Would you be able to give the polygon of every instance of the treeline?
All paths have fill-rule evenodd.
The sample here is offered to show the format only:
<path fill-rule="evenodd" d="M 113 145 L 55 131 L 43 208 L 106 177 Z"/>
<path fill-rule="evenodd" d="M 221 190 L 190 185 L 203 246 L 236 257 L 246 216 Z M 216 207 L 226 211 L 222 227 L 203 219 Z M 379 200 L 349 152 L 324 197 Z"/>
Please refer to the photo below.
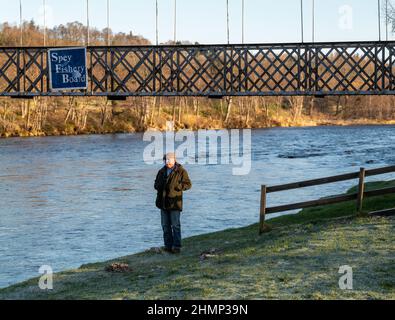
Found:
<path fill-rule="evenodd" d="M 22 29 L 22 35 L 20 26 L 11 25 L 7 22 L 0 24 L 0 46 L 20 46 L 22 41 L 23 46 L 43 46 L 44 42 L 44 30 L 33 21 L 24 21 Z M 46 46 L 60 46 L 83 45 L 87 44 L 87 27 L 78 21 L 65 24 L 46 29 Z M 95 28 L 89 28 L 89 41 L 90 45 L 106 45 L 109 36 L 113 45 L 150 45 L 150 41 L 141 36 L 135 35 L 131 32 L 127 33 L 113 33 L 111 29 L 107 29 L 99 30 Z"/>
<path fill-rule="evenodd" d="M 126 101 L 109 101 L 105 98 L 45 98 L 41 97 L 30 100 L 12 100 L 8 98 L 0 98 L 0 137 L 22 136 L 63 135 L 86 134 L 121 133 L 139 132 L 151 129 L 166 130 L 168 121 L 173 121 L 177 129 L 199 130 L 203 129 L 240 128 L 259 128 L 283 126 L 348 125 L 357 124 L 395 124 L 395 97 L 372 97 L 368 98 L 348 97 L 318 99 L 299 97 L 275 97 L 227 98 L 222 100 L 186 97 L 174 98 L 130 98 Z"/>
<path fill-rule="evenodd" d="M 152 128 L 165 130 L 167 121 L 173 121 L 178 129 L 260 128 L 264 127 L 339 124 L 374 123 L 392 123 L 395 119 L 395 98 L 391 96 L 346 96 L 342 97 L 264 97 L 209 99 L 188 97 L 170 98 L 130 98 L 126 101 L 109 102 L 104 98 L 36 98 L 32 100 L 14 100 L 7 98 L 0 98 L 0 137 L 16 136 L 59 135 L 90 133 L 105 133 L 142 131 Z M 86 27 L 77 21 L 47 30 L 47 46 L 72 45 L 83 45 L 86 41 Z M 90 34 L 91 45 L 105 45 L 109 34 L 113 45 L 146 45 L 151 43 L 147 40 L 130 32 L 113 34 L 110 30 L 91 29 Z M 27 46 L 43 46 L 43 30 L 32 21 L 23 23 L 23 43 Z M 20 28 L 3 22 L 0 26 L 0 46 L 19 46 L 21 39 Z"/>

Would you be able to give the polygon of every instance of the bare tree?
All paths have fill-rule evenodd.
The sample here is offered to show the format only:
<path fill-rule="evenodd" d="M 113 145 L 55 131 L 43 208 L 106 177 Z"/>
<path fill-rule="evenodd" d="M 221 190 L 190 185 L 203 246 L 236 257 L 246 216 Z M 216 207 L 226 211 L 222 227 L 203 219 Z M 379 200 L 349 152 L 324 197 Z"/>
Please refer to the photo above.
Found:
<path fill-rule="evenodd" d="M 302 96 L 291 96 L 293 97 L 288 97 L 288 101 L 289 101 L 291 107 L 291 111 L 293 118 L 293 122 L 295 122 L 302 114 L 303 109 L 304 105 L 304 97 Z"/>
<path fill-rule="evenodd" d="M 225 100 L 227 108 L 226 116 L 224 122 L 227 123 L 228 123 L 232 114 L 232 111 L 233 101 L 232 97 L 226 97 Z"/>
<path fill-rule="evenodd" d="M 101 127 L 103 128 L 105 123 L 109 116 L 109 113 L 108 108 L 110 103 L 108 99 L 106 98 L 102 98 L 100 102 L 100 111 L 101 119 L 100 124 L 101 122 Z"/>

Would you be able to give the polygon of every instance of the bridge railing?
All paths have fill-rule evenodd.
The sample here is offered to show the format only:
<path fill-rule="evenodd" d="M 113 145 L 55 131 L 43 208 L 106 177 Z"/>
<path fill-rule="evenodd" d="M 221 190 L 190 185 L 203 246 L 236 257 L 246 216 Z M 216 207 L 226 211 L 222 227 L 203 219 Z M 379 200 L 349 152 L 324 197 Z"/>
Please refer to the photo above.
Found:
<path fill-rule="evenodd" d="M 48 82 L 47 48 L 10 48 L 0 47 L 0 96 L 20 97 L 70 95 L 83 96 L 194 96 L 219 97 L 226 96 L 320 95 L 395 94 L 395 69 L 393 65 L 395 58 L 395 42 L 343 42 L 333 43 L 218 45 L 154 46 L 133 46 L 87 47 L 89 89 L 70 92 L 50 92 Z"/>
<path fill-rule="evenodd" d="M 395 193 L 395 187 L 386 188 L 377 190 L 365 191 L 365 178 L 368 177 L 395 172 L 395 166 L 389 166 L 389 167 L 367 170 L 362 168 L 357 172 L 334 176 L 317 179 L 298 182 L 270 187 L 265 185 L 261 186 L 261 200 L 260 217 L 259 230 L 260 234 L 264 233 L 267 227 L 265 223 L 266 215 L 300 209 L 316 207 L 326 205 L 346 202 L 356 200 L 357 211 L 361 214 L 363 207 L 363 199 L 383 195 Z M 316 200 L 302 202 L 289 204 L 273 207 L 267 207 L 267 197 L 269 193 L 272 193 L 286 191 L 338 182 L 352 180 L 359 179 L 358 193 L 337 195 Z"/>

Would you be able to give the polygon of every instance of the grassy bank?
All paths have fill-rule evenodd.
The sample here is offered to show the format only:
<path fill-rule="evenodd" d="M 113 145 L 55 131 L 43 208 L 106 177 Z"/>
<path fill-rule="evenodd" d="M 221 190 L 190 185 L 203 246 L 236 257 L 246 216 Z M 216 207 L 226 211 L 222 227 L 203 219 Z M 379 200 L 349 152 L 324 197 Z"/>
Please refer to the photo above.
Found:
<path fill-rule="evenodd" d="M 54 276 L 54 290 L 47 292 L 39 290 L 37 286 L 38 279 L 33 279 L 0 291 L 0 299 L 395 299 L 395 218 L 355 217 L 355 203 L 341 204 L 306 210 L 297 215 L 277 218 L 270 221 L 273 231 L 260 237 L 257 234 L 258 226 L 256 225 L 193 237 L 185 240 L 185 247 L 182 255 L 172 255 L 150 251 L 105 262 L 85 265 L 78 269 L 59 273 Z M 341 291 L 338 286 L 339 277 L 338 270 L 341 265 L 349 265 L 353 267 L 354 277 L 354 291 Z M 395 207 L 395 195 L 389 195 L 366 200 L 364 208 L 366 212 L 373 210 Z M 113 273 L 105 271 L 106 266 L 114 262 L 127 263 L 131 270 L 121 273 Z M 368 183 L 367 189 L 395 185 L 395 181 L 387 182 Z"/>

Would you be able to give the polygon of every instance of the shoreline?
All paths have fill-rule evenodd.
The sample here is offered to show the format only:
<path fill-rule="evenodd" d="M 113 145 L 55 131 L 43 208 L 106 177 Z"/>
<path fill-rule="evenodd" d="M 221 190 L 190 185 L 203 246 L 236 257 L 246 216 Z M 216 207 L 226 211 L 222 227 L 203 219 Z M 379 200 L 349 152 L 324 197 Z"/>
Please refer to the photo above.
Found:
<path fill-rule="evenodd" d="M 260 237 L 254 236 L 249 240 L 264 248 L 266 243 L 273 243 L 275 253 L 283 252 L 282 243 L 291 241 L 307 243 L 316 237 L 309 232 L 327 236 L 333 231 L 341 237 L 347 236 L 351 240 L 350 248 L 347 243 L 341 243 L 342 250 L 333 258 L 334 253 L 330 251 L 327 258 L 323 255 L 318 259 L 327 261 L 331 268 L 325 267 L 311 269 L 307 265 L 315 263 L 316 258 L 308 256 L 297 260 L 293 259 L 296 266 L 292 267 L 292 276 L 288 274 L 288 268 L 281 268 L 268 272 L 270 276 L 265 275 L 263 282 L 268 281 L 273 277 L 278 288 L 272 292 L 273 284 L 258 297 L 241 283 L 231 284 L 224 271 L 214 270 L 218 262 L 225 270 L 245 264 L 244 259 L 256 261 L 256 249 L 243 248 L 240 255 L 229 248 L 230 242 L 238 247 L 237 240 L 225 241 L 225 246 L 220 244 L 234 234 L 254 234 L 258 225 L 253 225 L 194 236 L 184 239 L 187 246 L 180 255 L 172 255 L 157 251 L 158 248 L 152 248 L 130 255 L 109 260 L 84 264 L 75 269 L 68 269 L 53 274 L 54 290 L 45 291 L 38 288 L 39 277 L 31 278 L 0 289 L 0 300 L 51 300 L 55 299 L 68 300 L 146 300 L 145 291 L 149 292 L 147 299 L 156 299 L 158 294 L 160 299 L 217 299 L 334 299 L 367 299 L 374 297 L 381 299 L 394 298 L 390 281 L 392 267 L 380 272 L 380 282 L 384 286 L 377 288 L 369 288 L 369 284 L 362 289 L 353 292 L 335 291 L 333 284 L 328 285 L 328 279 L 323 280 L 325 288 L 318 287 L 301 289 L 296 287 L 293 293 L 282 286 L 293 285 L 287 282 L 299 283 L 297 277 L 303 276 L 304 268 L 309 268 L 310 274 L 315 280 L 323 278 L 325 273 L 332 272 L 335 280 L 338 276 L 333 271 L 333 259 L 342 261 L 352 254 L 352 260 L 355 261 L 359 249 L 354 247 L 360 240 L 364 228 L 385 231 L 389 228 L 394 228 L 395 222 L 394 218 L 368 218 L 340 217 L 336 219 L 321 220 L 306 225 L 302 223 L 276 225 L 275 230 Z M 191 269 L 191 258 L 199 263 L 183 277 L 202 278 L 196 281 L 205 281 L 206 277 L 212 278 L 209 290 L 202 289 L 202 293 L 196 296 L 187 292 L 195 289 L 188 287 L 192 285 L 201 286 L 195 282 L 182 283 L 181 288 L 167 274 L 172 274 L 187 259 L 188 269 Z M 170 282 L 170 288 L 157 284 L 161 290 L 157 293 L 140 282 L 154 277 L 156 272 L 160 282 Z M 233 287 L 231 297 L 223 292 L 224 281 Z M 320 245 L 332 246 L 339 243 L 326 237 Z M 109 268 L 116 268 L 125 264 L 130 269 L 126 271 L 109 271 Z M 256 273 L 252 277 L 260 275 L 261 266 L 251 265 L 252 272 Z M 304 249 L 303 247 L 293 246 L 286 249 L 294 251 L 291 256 Z M 285 263 L 280 257 L 272 262 L 279 266 Z M 203 243 L 198 249 L 191 248 L 193 242 Z M 124 289 L 123 281 L 132 282 L 128 290 Z M 358 261 L 366 267 L 370 261 Z M 354 245 L 352 253 L 343 254 Z M 255 254 L 251 258 L 245 253 L 251 251 Z M 203 268 L 210 274 L 203 274 L 199 270 Z M 219 283 L 218 291 L 213 288 Z M 136 270 L 140 264 L 143 270 Z M 269 254 L 266 249 L 261 254 Z M 229 274 L 233 281 L 239 282 Z M 134 290 L 141 292 L 136 296 Z M 236 293 L 236 289 L 245 293 Z M 261 257 L 262 262 L 267 259 Z M 141 287 L 135 288 L 134 284 Z"/>
<path fill-rule="evenodd" d="M 357 216 L 354 201 L 304 210 L 296 215 L 283 216 L 270 220 L 271 231 L 258 237 L 258 224 L 198 235 L 184 239 L 184 248 L 179 255 L 166 254 L 153 248 L 134 254 L 106 261 L 85 264 L 76 269 L 71 269 L 53 274 L 54 290 L 40 290 L 38 286 L 39 277 L 34 278 L 0 289 L 0 299 L 33 300 L 63 299 L 76 300 L 121 300 L 170 299 L 175 300 L 192 299 L 315 299 L 395 299 L 395 283 L 392 276 L 394 271 L 392 243 L 395 239 L 395 217 L 372 217 L 366 213 L 395 206 L 395 195 L 386 195 L 366 200 L 363 215 Z M 357 287 L 352 291 L 338 290 L 338 268 L 346 263 L 354 266 Z M 389 182 L 367 182 L 367 190 L 377 188 Z M 346 192 L 354 192 L 357 186 Z"/>

